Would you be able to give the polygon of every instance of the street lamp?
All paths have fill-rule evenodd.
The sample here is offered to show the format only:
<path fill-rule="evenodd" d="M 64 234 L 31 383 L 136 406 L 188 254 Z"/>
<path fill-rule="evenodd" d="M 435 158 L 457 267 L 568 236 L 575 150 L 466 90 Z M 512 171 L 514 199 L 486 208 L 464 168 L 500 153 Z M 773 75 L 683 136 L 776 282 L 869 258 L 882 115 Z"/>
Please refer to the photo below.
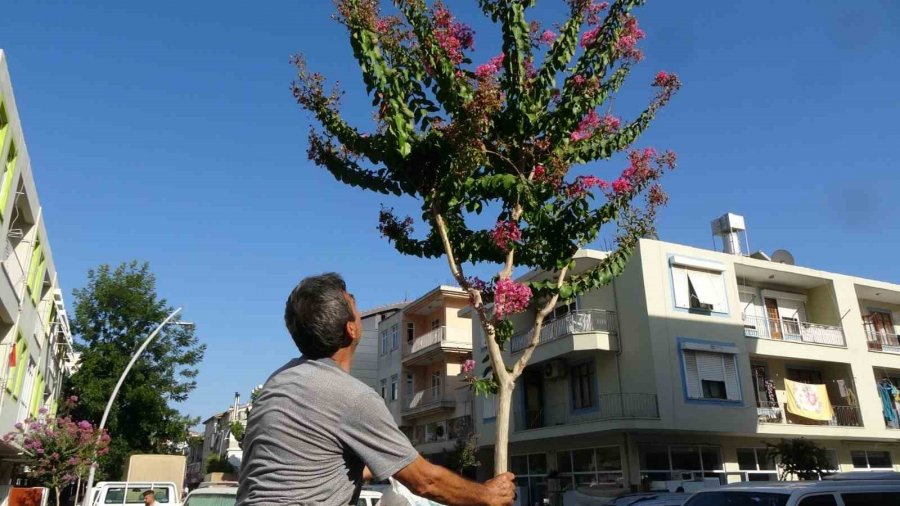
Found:
<path fill-rule="evenodd" d="M 102 434 L 102 432 L 105 427 L 108 417 L 114 402 L 124 381 L 131 369 L 142 353 L 163 328 L 166 324 L 178 325 L 190 327 L 195 327 L 194 323 L 182 321 L 171 321 L 183 309 L 179 307 L 170 314 L 156 328 L 147 338 L 133 355 L 120 377 L 110 397 L 98 427 L 98 434 Z M 94 460 L 90 468 L 85 494 L 83 506 L 90 506 L 92 498 L 92 490 L 97 463 L 97 458 L 96 454 Z"/>

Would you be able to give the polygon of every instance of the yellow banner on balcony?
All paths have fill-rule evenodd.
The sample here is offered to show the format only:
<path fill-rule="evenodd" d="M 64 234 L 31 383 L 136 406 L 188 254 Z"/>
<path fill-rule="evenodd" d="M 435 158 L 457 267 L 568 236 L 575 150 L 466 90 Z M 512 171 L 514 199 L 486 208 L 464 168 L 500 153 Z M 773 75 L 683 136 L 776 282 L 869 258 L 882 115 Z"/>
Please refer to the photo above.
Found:
<path fill-rule="evenodd" d="M 830 421 L 833 417 L 833 411 L 827 391 L 826 386 L 819 384 L 807 384 L 792 381 L 785 379 L 785 387 L 787 399 L 787 411 L 795 415 L 813 420 Z"/>

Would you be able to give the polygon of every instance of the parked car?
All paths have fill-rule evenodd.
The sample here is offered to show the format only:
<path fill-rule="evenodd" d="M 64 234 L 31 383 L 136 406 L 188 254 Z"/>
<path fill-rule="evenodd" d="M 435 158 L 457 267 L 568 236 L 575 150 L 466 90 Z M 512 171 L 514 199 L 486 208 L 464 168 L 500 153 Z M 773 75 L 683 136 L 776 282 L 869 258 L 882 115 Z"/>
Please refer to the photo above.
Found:
<path fill-rule="evenodd" d="M 700 491 L 691 496 L 684 506 L 895 506 L 900 505 L 900 473 L 853 472 L 855 473 L 839 473 L 821 481 L 751 482 L 726 485 L 717 489 Z"/>
<path fill-rule="evenodd" d="M 154 490 L 156 501 L 162 506 L 182 506 L 178 500 L 180 492 L 174 482 L 130 481 L 132 482 L 100 482 L 93 488 L 92 499 L 92 505 L 111 505 L 144 504 L 143 492 L 149 489 Z"/>
<path fill-rule="evenodd" d="M 618 496 L 607 504 L 610 506 L 680 506 L 684 504 L 690 496 L 690 494 L 682 493 L 660 492 L 651 492 L 649 493 L 637 493 Z"/>
<path fill-rule="evenodd" d="M 237 482 L 209 482 L 207 483 L 201 483 L 199 487 L 188 494 L 185 500 L 184 506 L 235 506 L 238 488 Z"/>

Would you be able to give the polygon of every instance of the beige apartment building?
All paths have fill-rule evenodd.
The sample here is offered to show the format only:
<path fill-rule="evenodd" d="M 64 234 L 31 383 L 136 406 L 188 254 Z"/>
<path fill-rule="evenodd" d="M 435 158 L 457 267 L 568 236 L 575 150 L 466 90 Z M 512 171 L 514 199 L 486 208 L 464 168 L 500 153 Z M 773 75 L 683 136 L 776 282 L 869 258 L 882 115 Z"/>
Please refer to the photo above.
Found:
<path fill-rule="evenodd" d="M 4 52 L 0 49 L 0 235 L 0 263 L 3 273 L 0 277 L 0 435 L 13 431 L 15 424 L 39 413 L 41 408 L 55 411 L 64 377 L 72 372 L 76 362 L 67 315 L 34 181 L 8 71 Z M 0 441 L 0 503 L 6 500 L 10 486 L 23 475 L 21 449 Z"/>
<path fill-rule="evenodd" d="M 515 391 L 510 440 L 511 468 L 530 504 L 547 496 L 547 474 L 556 471 L 564 489 L 585 485 L 620 488 L 693 489 L 737 481 L 777 479 L 777 468 L 767 456 L 766 445 L 787 438 L 806 437 L 829 449 L 835 471 L 900 470 L 900 345 L 895 324 L 900 323 L 900 285 L 797 266 L 788 252 L 746 254 L 740 246 L 743 218 L 729 214 L 714 223 L 714 232 L 722 236 L 726 252 L 642 239 L 624 273 L 608 286 L 559 305 L 543 328 L 540 342 Z M 495 430 L 495 399 L 475 399 L 475 427 L 487 467 Z M 506 349 L 515 359 L 522 350 L 532 313 L 515 318 L 517 332 Z M 605 256 L 602 252 L 586 250 L 579 253 L 575 272 L 589 269 Z M 486 353 L 481 327 L 473 317 L 476 364 Z M 525 279 L 544 275 L 531 272 Z"/>
<path fill-rule="evenodd" d="M 468 305 L 468 297 L 460 288 L 448 286 L 439 286 L 378 322 L 378 385 L 376 389 L 385 401 L 398 424 L 421 454 L 435 462 L 443 463 L 446 454 L 460 438 L 468 438 L 472 431 L 472 399 L 470 390 L 460 376 L 463 361 L 472 356 L 472 324 L 468 318 L 460 316 L 460 311 Z"/>

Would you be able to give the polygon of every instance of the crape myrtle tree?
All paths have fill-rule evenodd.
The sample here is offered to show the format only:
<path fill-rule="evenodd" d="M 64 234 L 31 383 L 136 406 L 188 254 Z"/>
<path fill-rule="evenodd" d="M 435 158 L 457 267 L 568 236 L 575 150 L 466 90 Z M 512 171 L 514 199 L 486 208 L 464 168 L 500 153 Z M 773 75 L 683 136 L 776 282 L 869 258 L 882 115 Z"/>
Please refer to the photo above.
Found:
<path fill-rule="evenodd" d="M 631 146 L 682 84 L 676 75 L 661 70 L 650 84 L 655 90 L 646 109 L 627 121 L 611 114 L 611 100 L 643 55 L 637 45 L 645 36 L 632 12 L 642 0 L 620 0 L 609 3 L 590 0 L 567 0 L 568 19 L 549 30 L 525 16 L 536 0 L 477 0 L 478 7 L 498 27 L 503 52 L 476 66 L 467 56 L 474 48 L 474 31 L 455 17 L 444 3 L 421 0 L 395 0 L 389 15 L 378 0 L 336 0 L 338 21 L 346 27 L 354 55 L 373 105 L 376 128 L 366 134 L 348 123 L 339 113 L 340 90 L 326 90 L 325 77 L 310 70 L 302 56 L 292 58 L 299 74 L 292 87 L 294 97 L 317 121 L 309 133 L 308 157 L 344 183 L 380 194 L 413 198 L 421 205 L 424 233 L 414 234 L 412 217 L 400 217 L 384 206 L 379 213 L 379 230 L 401 254 L 427 258 L 445 257 L 456 281 L 468 294 L 486 337 L 490 366 L 488 375 L 470 378 L 477 393 L 498 395 L 494 472 L 506 471 L 511 395 L 539 340 L 543 320 L 558 302 L 605 285 L 622 272 L 640 237 L 652 234 L 655 213 L 668 199 L 657 180 L 675 165 L 674 153 Z M 596 240 L 606 225 L 614 231 L 615 247 L 596 265 L 578 274 L 571 272 L 575 252 Z M 514 330 L 509 315 L 534 310 L 534 325 L 527 347 L 508 364 L 503 352 Z M 609 158 L 620 152 L 627 154 L 627 167 L 609 177 L 570 174 L 571 168 Z M 511 277 L 516 268 L 541 269 L 553 277 L 521 284 Z M 487 264 L 499 265 L 497 274 L 487 281 L 466 275 L 466 270 Z"/>

